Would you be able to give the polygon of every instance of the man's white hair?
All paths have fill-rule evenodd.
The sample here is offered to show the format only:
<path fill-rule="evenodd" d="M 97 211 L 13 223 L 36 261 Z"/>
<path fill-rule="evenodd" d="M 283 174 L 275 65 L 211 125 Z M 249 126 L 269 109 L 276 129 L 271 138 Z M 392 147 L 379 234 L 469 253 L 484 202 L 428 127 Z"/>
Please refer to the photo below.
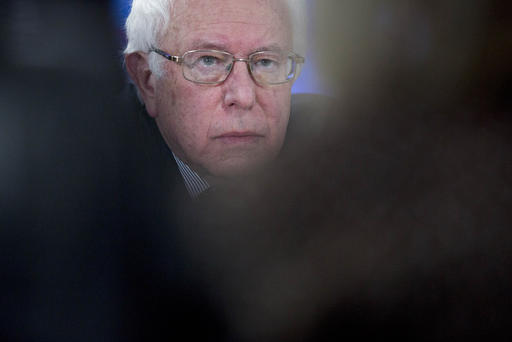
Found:
<path fill-rule="evenodd" d="M 144 52 L 149 52 L 151 48 L 159 46 L 159 43 L 169 26 L 174 0 L 133 0 L 130 13 L 126 21 L 126 25 L 127 45 L 124 53 L 128 54 L 139 51 Z M 304 55 L 305 51 L 306 30 L 305 23 L 305 0 L 280 0 L 285 2 L 289 9 L 292 22 L 293 48 L 295 52 Z M 157 75 L 161 75 L 161 63 L 165 60 L 154 53 L 149 56 L 149 65 L 151 70 Z"/>

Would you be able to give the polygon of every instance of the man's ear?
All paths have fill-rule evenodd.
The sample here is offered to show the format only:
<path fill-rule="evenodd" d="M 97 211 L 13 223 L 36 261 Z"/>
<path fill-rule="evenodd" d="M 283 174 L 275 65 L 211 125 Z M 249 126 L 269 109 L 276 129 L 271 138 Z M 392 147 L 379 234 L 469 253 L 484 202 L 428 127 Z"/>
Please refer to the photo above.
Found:
<path fill-rule="evenodd" d="M 150 70 L 148 60 L 148 55 L 138 52 L 125 55 L 125 63 L 127 71 L 133 82 L 134 82 L 145 105 L 147 113 L 154 118 L 158 115 L 156 109 L 156 96 L 155 89 L 156 75 Z"/>

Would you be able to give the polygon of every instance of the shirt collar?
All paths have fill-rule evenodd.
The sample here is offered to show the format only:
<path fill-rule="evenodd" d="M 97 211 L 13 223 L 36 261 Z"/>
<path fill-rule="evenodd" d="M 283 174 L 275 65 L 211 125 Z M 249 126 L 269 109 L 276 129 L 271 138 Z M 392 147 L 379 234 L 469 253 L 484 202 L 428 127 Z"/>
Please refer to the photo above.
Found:
<path fill-rule="evenodd" d="M 186 164 L 182 161 L 172 152 L 173 156 L 177 163 L 180 172 L 184 180 L 185 185 L 187 190 L 189 194 L 192 198 L 196 198 L 202 193 L 210 188 L 210 186 L 208 182 L 202 178 Z"/>

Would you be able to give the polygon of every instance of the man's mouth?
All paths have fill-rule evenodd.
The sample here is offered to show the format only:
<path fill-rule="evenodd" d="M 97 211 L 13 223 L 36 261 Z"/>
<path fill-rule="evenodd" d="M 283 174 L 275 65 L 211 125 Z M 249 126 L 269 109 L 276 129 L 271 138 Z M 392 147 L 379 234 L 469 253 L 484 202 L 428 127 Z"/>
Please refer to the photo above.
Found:
<path fill-rule="evenodd" d="M 232 132 L 224 133 L 220 135 L 214 137 L 214 140 L 218 140 L 224 143 L 229 143 L 227 144 L 236 143 L 247 143 L 254 142 L 264 137 L 263 135 L 250 131 L 234 131 Z"/>

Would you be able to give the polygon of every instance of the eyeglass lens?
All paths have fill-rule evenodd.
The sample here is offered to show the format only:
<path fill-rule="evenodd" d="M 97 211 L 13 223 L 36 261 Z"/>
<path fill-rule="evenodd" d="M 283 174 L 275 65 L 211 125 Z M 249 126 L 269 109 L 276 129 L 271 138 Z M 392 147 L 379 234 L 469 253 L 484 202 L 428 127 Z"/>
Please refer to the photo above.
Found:
<path fill-rule="evenodd" d="M 186 53 L 183 57 L 183 71 L 185 78 L 191 81 L 211 84 L 223 82 L 228 76 L 236 59 L 230 53 L 211 50 L 200 50 Z M 272 84 L 284 83 L 294 77 L 295 70 L 295 61 L 293 57 L 286 54 L 275 52 L 258 52 L 249 56 L 249 67 L 254 79 L 258 82 Z"/>

